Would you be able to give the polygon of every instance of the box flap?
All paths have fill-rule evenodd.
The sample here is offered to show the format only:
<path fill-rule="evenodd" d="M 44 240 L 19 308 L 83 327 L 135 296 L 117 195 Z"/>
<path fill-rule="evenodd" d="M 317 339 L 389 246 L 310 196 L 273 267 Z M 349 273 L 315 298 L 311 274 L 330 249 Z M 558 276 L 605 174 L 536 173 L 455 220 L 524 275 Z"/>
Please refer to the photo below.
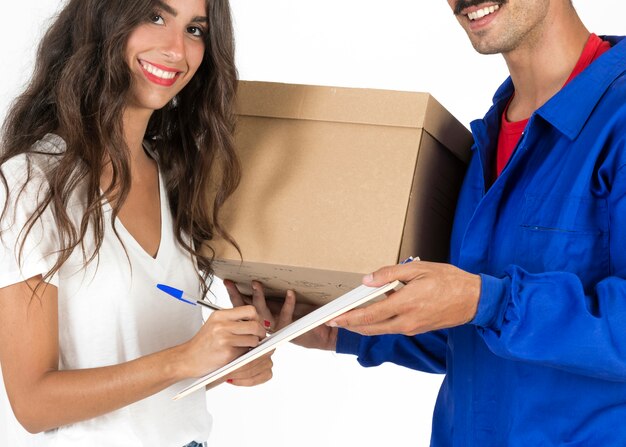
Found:
<path fill-rule="evenodd" d="M 448 148 L 459 158 L 465 162 L 469 161 L 471 141 L 471 134 L 461 123 L 442 107 L 440 103 L 428 93 L 384 90 L 316 86 L 247 81 L 239 81 L 236 110 L 239 115 L 261 117 L 305 120 L 415 128 L 422 128 Z"/>

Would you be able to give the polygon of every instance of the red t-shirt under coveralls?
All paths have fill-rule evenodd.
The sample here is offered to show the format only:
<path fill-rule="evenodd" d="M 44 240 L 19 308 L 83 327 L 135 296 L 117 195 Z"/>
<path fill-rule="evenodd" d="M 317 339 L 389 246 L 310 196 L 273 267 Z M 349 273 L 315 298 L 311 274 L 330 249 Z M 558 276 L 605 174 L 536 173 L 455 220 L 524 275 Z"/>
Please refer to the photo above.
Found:
<path fill-rule="evenodd" d="M 508 104 L 502 115 L 501 124 L 498 140 L 496 164 L 496 175 L 499 176 L 513 153 L 527 124 L 529 119 L 513 122 L 509 122 L 506 118 L 508 108 Z M 564 85 L 571 81 L 575 77 L 579 74 L 596 59 L 611 48 L 609 43 L 601 39 L 596 35 L 592 33 L 589 38 L 578 61 L 571 74 Z"/>

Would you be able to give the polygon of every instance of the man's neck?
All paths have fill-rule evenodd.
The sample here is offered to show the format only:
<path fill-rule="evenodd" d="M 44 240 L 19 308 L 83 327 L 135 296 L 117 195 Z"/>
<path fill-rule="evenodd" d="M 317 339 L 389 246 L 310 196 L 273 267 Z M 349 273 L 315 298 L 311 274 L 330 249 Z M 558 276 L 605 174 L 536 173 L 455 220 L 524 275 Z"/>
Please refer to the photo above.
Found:
<path fill-rule="evenodd" d="M 508 108 L 507 117 L 508 121 L 519 121 L 527 118 L 560 90 L 565 83 L 576 64 L 590 35 L 573 8 L 566 11 L 551 11 L 550 16 L 555 18 L 549 23 L 545 23 L 543 27 L 534 30 L 528 37 L 523 45 L 503 55 L 507 64 L 515 89 L 515 95 Z M 552 6 L 556 8 L 561 6 Z"/>

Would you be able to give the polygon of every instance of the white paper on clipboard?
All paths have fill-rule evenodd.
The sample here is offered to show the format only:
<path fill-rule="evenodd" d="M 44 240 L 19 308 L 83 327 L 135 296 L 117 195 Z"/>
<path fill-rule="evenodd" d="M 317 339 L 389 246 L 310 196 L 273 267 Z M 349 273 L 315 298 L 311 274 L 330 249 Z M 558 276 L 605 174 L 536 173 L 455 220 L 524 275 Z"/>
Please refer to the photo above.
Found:
<path fill-rule="evenodd" d="M 395 281 L 377 288 L 365 286 L 360 286 L 333 300 L 278 331 L 265 339 L 256 347 L 222 367 L 206 375 L 179 392 L 173 399 L 177 400 L 229 374 L 235 370 L 273 350 L 280 345 L 291 340 L 316 327 L 378 296 L 399 286 L 400 281 Z"/>

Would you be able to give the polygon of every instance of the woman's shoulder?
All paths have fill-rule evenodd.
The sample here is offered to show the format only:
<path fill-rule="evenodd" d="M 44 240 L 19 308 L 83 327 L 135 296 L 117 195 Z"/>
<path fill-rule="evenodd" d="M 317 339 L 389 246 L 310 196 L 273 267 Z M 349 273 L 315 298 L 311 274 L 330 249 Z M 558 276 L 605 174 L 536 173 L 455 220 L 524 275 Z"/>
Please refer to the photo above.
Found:
<path fill-rule="evenodd" d="M 4 161 L 0 168 L 4 180 L 9 191 L 40 191 L 47 188 L 51 176 L 54 175 L 54 170 L 65 151 L 65 143 L 62 138 L 54 134 L 47 134 L 36 142 L 25 152 L 18 154 Z"/>
<path fill-rule="evenodd" d="M 39 140 L 32 145 L 31 151 L 42 155 L 55 156 L 61 155 L 65 152 L 66 144 L 62 137 L 56 134 L 52 133 L 48 133 Z"/>
<path fill-rule="evenodd" d="M 47 134 L 36 142 L 26 151 L 16 155 L 6 160 L 1 167 L 3 173 L 9 182 L 13 181 L 24 180 L 42 175 L 45 176 L 50 173 L 65 152 L 65 142 L 61 137 L 55 134 Z"/>

